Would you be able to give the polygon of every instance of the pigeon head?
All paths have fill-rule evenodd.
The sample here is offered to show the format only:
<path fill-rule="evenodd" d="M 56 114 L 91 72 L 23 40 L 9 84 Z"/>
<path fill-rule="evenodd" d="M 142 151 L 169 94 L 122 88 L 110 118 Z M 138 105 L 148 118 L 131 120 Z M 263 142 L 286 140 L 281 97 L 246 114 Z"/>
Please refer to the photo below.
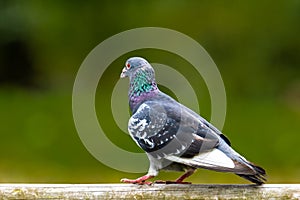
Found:
<path fill-rule="evenodd" d="M 128 77 L 131 79 L 133 77 L 137 76 L 137 75 L 142 73 L 143 72 L 148 74 L 151 73 L 153 74 L 153 78 L 154 76 L 154 71 L 150 64 L 149 65 L 148 61 L 143 58 L 139 57 L 132 57 L 127 60 L 120 76 L 121 78 Z"/>

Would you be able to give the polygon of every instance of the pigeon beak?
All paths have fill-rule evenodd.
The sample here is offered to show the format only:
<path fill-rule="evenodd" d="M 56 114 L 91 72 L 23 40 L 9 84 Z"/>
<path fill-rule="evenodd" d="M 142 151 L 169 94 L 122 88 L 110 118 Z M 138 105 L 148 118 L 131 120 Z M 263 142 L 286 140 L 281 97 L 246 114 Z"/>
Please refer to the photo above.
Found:
<path fill-rule="evenodd" d="M 126 74 L 127 71 L 125 67 L 124 67 L 121 74 L 120 73 L 120 78 L 124 78 L 127 77 L 127 72 Z"/>

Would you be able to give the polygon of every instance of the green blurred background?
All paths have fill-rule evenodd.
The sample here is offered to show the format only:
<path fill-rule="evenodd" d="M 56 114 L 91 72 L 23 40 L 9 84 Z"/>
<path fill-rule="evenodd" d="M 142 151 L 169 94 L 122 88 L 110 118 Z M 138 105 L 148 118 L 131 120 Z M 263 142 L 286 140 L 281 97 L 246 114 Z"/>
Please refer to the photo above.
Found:
<path fill-rule="evenodd" d="M 76 131 L 72 115 L 72 88 L 77 71 L 87 54 L 97 45 L 109 37 L 125 30 L 140 27 L 150 26 L 170 28 L 188 35 L 200 43 L 212 57 L 220 70 L 227 91 L 227 116 L 223 131 L 230 138 L 234 148 L 250 160 L 266 168 L 270 183 L 288 183 L 299 182 L 300 178 L 300 61 L 300 0 L 278 1 L 213 1 L 123 1 L 111 3 L 110 1 L 31 1 L 1 0 L 0 5 L 0 148 L 0 182 L 93 183 L 118 182 L 122 177 L 133 178 L 143 174 L 130 174 L 111 169 L 92 157 L 82 144 Z M 177 56 L 167 52 L 151 49 L 145 49 L 122 55 L 106 70 L 99 84 L 96 107 L 98 112 L 108 116 L 101 123 L 110 131 L 107 135 L 115 144 L 127 150 L 141 152 L 131 139 L 118 128 L 111 115 L 110 106 L 110 98 L 114 84 L 118 81 L 120 72 L 126 59 L 133 54 L 145 57 L 150 61 L 166 64 L 179 70 L 195 85 L 199 85 L 198 97 L 202 115 L 209 120 L 210 114 L 210 102 L 209 95 L 201 76 L 195 76 L 188 63 Z M 188 180 L 197 183 L 247 183 L 234 175 L 201 170 Z M 180 174 L 162 172 L 158 179 L 174 179 Z M 123 80 L 126 85 L 128 80 Z"/>

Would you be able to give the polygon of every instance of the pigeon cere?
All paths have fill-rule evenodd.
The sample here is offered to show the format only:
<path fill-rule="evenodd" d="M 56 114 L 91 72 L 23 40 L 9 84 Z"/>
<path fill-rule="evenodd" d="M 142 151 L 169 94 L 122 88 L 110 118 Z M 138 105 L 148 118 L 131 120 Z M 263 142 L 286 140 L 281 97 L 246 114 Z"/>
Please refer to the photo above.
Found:
<path fill-rule="evenodd" d="M 128 94 L 129 100 L 129 104 L 132 115 L 128 123 L 128 130 L 130 135 L 140 148 L 142 148 L 146 153 L 150 162 L 148 173 L 145 175 L 136 179 L 121 179 L 121 182 L 127 183 L 144 184 L 153 184 L 147 179 L 157 176 L 160 170 L 182 171 L 185 173 L 174 181 L 156 181 L 153 183 L 180 184 L 190 184 L 190 182 L 184 182 L 185 179 L 193 174 L 197 168 L 207 169 L 222 172 L 231 172 L 258 185 L 263 184 L 266 180 L 266 173 L 264 169 L 247 160 L 233 149 L 228 138 L 215 127 L 202 117 L 190 109 L 181 104 L 166 94 L 160 91 L 155 80 L 155 71 L 145 58 L 137 57 L 132 57 L 127 60 L 120 76 L 122 78 L 129 77 L 130 81 Z"/>

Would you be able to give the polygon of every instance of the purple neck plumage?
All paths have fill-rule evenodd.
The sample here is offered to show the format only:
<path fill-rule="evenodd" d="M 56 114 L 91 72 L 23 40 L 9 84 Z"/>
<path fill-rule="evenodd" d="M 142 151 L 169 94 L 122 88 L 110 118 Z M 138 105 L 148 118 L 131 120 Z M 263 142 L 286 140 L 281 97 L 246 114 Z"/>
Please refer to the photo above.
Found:
<path fill-rule="evenodd" d="M 155 73 L 151 71 L 147 71 L 141 70 L 130 77 L 130 84 L 128 96 L 129 96 L 129 102 L 130 108 L 132 112 L 137 109 L 137 107 L 147 99 L 154 97 L 159 93 L 159 90 L 155 81 L 154 74 Z"/>

